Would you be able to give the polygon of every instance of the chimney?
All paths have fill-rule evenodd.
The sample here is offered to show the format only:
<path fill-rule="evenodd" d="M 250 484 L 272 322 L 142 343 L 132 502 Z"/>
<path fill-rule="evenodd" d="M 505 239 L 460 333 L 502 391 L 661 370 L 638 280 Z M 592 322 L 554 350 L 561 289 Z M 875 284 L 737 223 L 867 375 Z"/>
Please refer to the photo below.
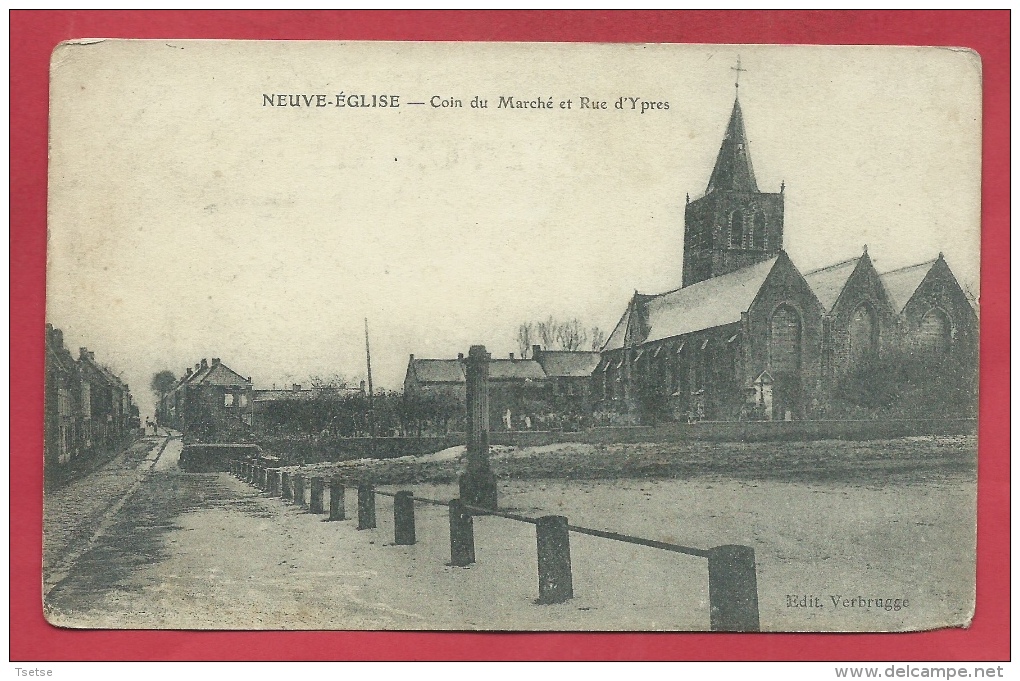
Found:
<path fill-rule="evenodd" d="M 533 359 L 538 357 L 538 356 L 541 352 L 542 348 L 541 345 L 535 344 L 536 345 L 532 345 L 532 353 Z"/>
<path fill-rule="evenodd" d="M 463 353 L 458 353 L 457 359 L 462 362 L 464 360 L 464 356 Z"/>
<path fill-rule="evenodd" d="M 302 387 L 300 384 L 292 384 L 292 391 L 295 392 L 300 392 Z"/>
<path fill-rule="evenodd" d="M 514 353 L 512 352 L 509 353 L 509 358 L 510 360 L 514 360 Z"/>
<path fill-rule="evenodd" d="M 201 361 L 201 367 L 202 369 L 206 369 L 208 368 L 208 364 L 206 359 L 204 357 Z"/>
<path fill-rule="evenodd" d="M 220 358 L 212 358 L 212 360 L 211 361 L 213 366 L 220 364 Z"/>
<path fill-rule="evenodd" d="M 412 352 L 410 355 L 410 361 L 413 362 L 415 358 L 414 354 Z"/>
<path fill-rule="evenodd" d="M 360 383 L 360 389 L 362 394 L 366 394 L 366 384 L 365 380 L 361 380 Z"/>
<path fill-rule="evenodd" d="M 193 374 L 193 371 L 191 367 L 187 367 L 189 368 L 186 368 L 186 376 L 189 377 Z"/>
<path fill-rule="evenodd" d="M 194 371 L 197 372 L 201 369 L 201 364 L 197 363 L 194 366 Z"/>

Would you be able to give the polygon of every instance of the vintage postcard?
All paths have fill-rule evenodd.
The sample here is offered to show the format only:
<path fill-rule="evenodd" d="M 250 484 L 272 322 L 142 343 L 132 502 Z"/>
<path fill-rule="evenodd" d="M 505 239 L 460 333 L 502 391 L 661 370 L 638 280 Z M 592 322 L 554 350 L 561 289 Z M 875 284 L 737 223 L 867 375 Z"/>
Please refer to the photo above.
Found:
<path fill-rule="evenodd" d="M 43 608 L 51 624 L 70 628 L 658 631 L 905 631 L 969 626 L 975 605 L 982 62 L 972 51 L 942 48 L 599 44 L 177 41 L 89 39 L 60 45 L 51 56 Z"/>

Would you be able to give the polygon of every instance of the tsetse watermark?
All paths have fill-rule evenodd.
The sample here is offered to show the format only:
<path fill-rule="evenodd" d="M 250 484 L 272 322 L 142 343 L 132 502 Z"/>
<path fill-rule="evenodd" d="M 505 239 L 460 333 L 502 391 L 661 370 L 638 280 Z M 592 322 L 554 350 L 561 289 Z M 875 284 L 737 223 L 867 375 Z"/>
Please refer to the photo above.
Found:
<path fill-rule="evenodd" d="M 17 676 L 32 676 L 36 677 L 43 676 L 53 676 L 53 669 L 29 668 L 15 667 L 14 670 Z"/>

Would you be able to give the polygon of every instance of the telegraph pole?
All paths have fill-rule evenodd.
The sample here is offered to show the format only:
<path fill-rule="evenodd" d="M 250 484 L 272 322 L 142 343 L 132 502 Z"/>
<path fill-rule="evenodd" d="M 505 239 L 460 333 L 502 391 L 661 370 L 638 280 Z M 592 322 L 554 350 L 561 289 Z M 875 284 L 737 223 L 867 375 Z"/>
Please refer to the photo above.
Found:
<path fill-rule="evenodd" d="M 366 359 L 367 365 L 368 399 L 368 407 L 369 433 L 374 439 L 375 433 L 374 408 L 373 395 L 373 389 L 370 348 L 369 340 L 368 321 L 366 316 L 365 322 Z"/>

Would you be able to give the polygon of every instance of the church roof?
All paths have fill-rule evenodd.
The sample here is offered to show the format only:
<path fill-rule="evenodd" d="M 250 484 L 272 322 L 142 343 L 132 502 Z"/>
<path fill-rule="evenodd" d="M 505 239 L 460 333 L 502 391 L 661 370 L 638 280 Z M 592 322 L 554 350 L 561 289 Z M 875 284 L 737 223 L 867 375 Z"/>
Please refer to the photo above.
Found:
<path fill-rule="evenodd" d="M 831 311 L 850 276 L 857 267 L 860 257 L 851 259 L 816 270 L 807 273 L 803 276 L 820 302 L 827 311 Z"/>
<path fill-rule="evenodd" d="M 676 290 L 653 297 L 645 303 L 648 334 L 643 342 L 650 342 L 740 321 L 741 313 L 748 310 L 778 259 L 778 256 L 756 264 Z"/>
<path fill-rule="evenodd" d="M 546 376 L 553 377 L 577 377 L 590 376 L 594 371 L 600 360 L 600 353 L 596 352 L 570 351 L 543 351 L 537 356 Z"/>
<path fill-rule="evenodd" d="M 879 275 L 894 308 L 897 313 L 902 311 L 937 260 L 932 260 L 892 271 Z"/>
<path fill-rule="evenodd" d="M 758 192 L 758 190 L 748 147 L 739 100 L 735 100 L 727 128 L 705 193 L 710 193 L 716 190 L 729 190 L 747 192 Z"/>
<path fill-rule="evenodd" d="M 615 350 L 624 347 L 627 330 L 630 322 L 631 308 L 629 304 L 626 310 L 603 347 L 602 350 L 603 352 Z"/>

